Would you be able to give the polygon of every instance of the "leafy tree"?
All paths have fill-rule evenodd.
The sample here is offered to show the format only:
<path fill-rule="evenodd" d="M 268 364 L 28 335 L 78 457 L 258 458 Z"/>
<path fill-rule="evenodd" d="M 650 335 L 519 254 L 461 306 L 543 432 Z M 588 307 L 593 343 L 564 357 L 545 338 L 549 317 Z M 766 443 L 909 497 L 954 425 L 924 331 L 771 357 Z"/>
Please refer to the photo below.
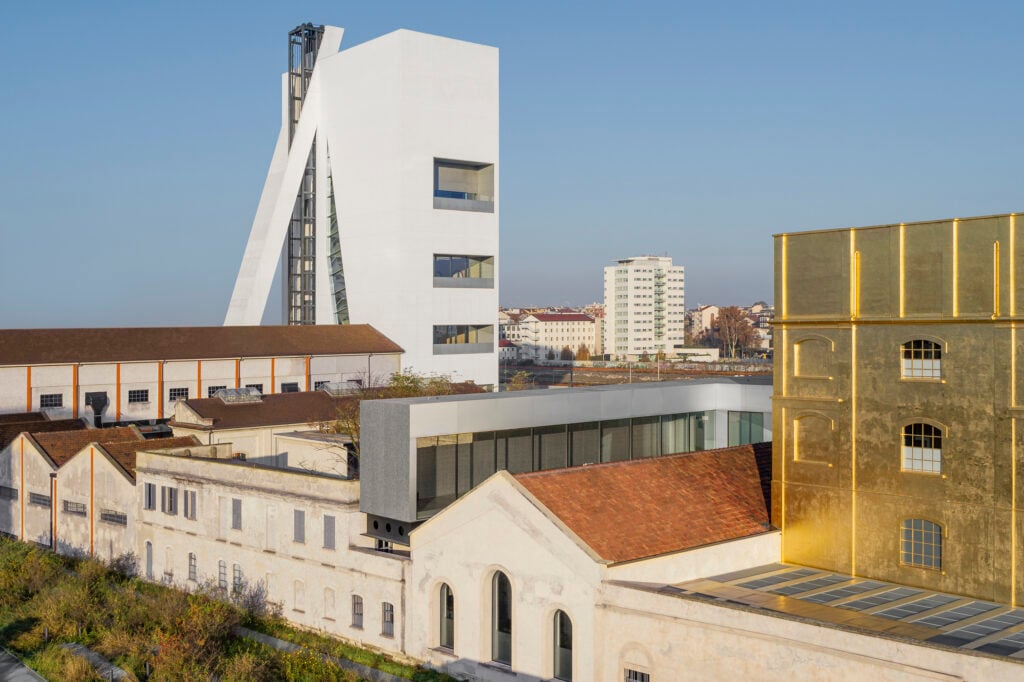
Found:
<path fill-rule="evenodd" d="M 575 355 L 575 359 L 582 361 L 587 361 L 591 359 L 591 355 L 589 349 L 586 345 L 581 343 L 578 348 Z"/>
<path fill-rule="evenodd" d="M 554 360 L 556 356 L 555 357 L 555 353 L 553 349 L 549 349 L 546 354 L 546 359 L 549 360 Z"/>
<path fill-rule="evenodd" d="M 362 400 L 448 395 L 456 392 L 455 384 L 447 376 L 433 376 L 429 377 L 408 371 L 393 374 L 386 385 L 374 387 L 363 387 L 341 401 L 337 409 L 337 415 L 334 420 L 316 425 L 321 432 L 347 435 L 351 439 L 355 456 L 359 455 L 360 427 L 360 408 Z"/>
<path fill-rule="evenodd" d="M 640 355 L 639 360 L 639 362 L 643 363 L 647 363 L 651 362 L 651 359 L 649 354 L 646 350 Z"/>
<path fill-rule="evenodd" d="M 531 375 L 527 371 L 521 370 L 515 373 L 509 380 L 506 386 L 507 390 L 512 391 L 525 390 L 533 387 L 533 380 Z"/>
<path fill-rule="evenodd" d="M 573 352 L 570 347 L 567 345 L 563 347 L 560 353 L 560 359 L 564 361 L 570 361 L 574 360 L 574 356 Z"/>
<path fill-rule="evenodd" d="M 734 306 L 721 308 L 713 324 L 713 331 L 718 341 L 719 346 L 728 357 L 735 358 L 738 351 L 753 346 L 756 338 L 755 330 L 748 319 L 738 307 Z"/>

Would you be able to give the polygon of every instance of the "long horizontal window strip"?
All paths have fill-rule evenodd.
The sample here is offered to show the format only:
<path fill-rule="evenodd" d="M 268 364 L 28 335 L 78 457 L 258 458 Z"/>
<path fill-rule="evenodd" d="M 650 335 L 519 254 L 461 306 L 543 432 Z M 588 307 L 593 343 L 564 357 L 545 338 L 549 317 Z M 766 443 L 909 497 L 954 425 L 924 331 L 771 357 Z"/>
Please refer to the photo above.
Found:
<path fill-rule="evenodd" d="M 981 602 L 972 602 L 967 604 L 931 615 L 911 622 L 937 628 L 942 628 L 957 622 L 980 615 L 984 613 L 999 608 L 996 604 Z"/>
<path fill-rule="evenodd" d="M 85 516 L 87 513 L 87 509 L 86 504 L 82 503 L 65 500 L 63 503 L 63 511 L 68 514 Z"/>
<path fill-rule="evenodd" d="M 958 600 L 956 596 L 937 594 L 925 598 L 897 606 L 875 613 L 874 615 L 893 620 L 902 620 L 912 616 L 950 603 Z"/>
<path fill-rule="evenodd" d="M 773 575 L 739 584 L 738 586 L 749 589 L 761 589 L 786 582 L 814 575 L 817 571 L 810 569 L 799 569 L 779 574 Z"/>
<path fill-rule="evenodd" d="M 775 593 L 788 596 L 793 595 L 798 595 L 802 593 L 850 580 L 849 576 L 844 576 L 832 574 L 804 582 L 780 587 L 771 591 Z"/>
<path fill-rule="evenodd" d="M 1024 611 L 1015 610 L 949 632 L 929 640 L 929 641 L 956 646 L 960 646 L 997 633 L 1024 622 Z"/>
<path fill-rule="evenodd" d="M 494 343 L 493 325 L 434 325 L 434 345 L 472 344 Z"/>
<path fill-rule="evenodd" d="M 818 603 L 826 603 L 849 597 L 882 587 L 883 583 L 872 581 L 864 582 L 846 586 L 802 598 L 806 601 Z"/>
<path fill-rule="evenodd" d="M 36 493 L 29 493 L 29 498 L 28 500 L 29 504 L 49 508 L 51 507 L 51 497 L 49 496 Z"/>
<path fill-rule="evenodd" d="M 443 508 L 499 470 L 506 470 L 513 474 L 597 463 L 629 460 L 714 448 L 714 413 L 698 412 L 578 423 L 498 431 L 423 437 L 417 439 L 417 512 L 419 518 L 426 518 Z"/>
<path fill-rule="evenodd" d="M 876 607 L 920 594 L 922 594 L 921 590 L 901 587 L 889 590 L 885 592 L 865 597 L 839 605 L 839 607 L 858 611 Z"/>
<path fill-rule="evenodd" d="M 101 510 L 100 517 L 101 521 L 112 524 L 117 525 L 127 526 L 127 514 L 123 512 L 112 510 Z"/>
<path fill-rule="evenodd" d="M 471 279 L 494 279 L 494 258 L 486 256 L 435 254 L 433 258 L 433 274 L 434 278 Z"/>

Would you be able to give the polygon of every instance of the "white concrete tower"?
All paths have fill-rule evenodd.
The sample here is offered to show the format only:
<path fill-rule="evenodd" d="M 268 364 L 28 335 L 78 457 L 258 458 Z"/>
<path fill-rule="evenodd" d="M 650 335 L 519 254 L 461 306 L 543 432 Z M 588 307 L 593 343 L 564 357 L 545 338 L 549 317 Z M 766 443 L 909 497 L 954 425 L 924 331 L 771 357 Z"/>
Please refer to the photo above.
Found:
<path fill-rule="evenodd" d="M 668 257 L 640 256 L 619 260 L 618 264 L 604 268 L 605 313 L 604 336 L 604 351 L 613 358 L 636 359 L 646 353 L 653 359 L 659 351 L 671 358 L 685 343 L 684 266 L 672 266 L 672 259 Z"/>
<path fill-rule="evenodd" d="M 497 383 L 498 151 L 498 49 L 402 29 L 340 52 L 343 29 L 305 24 L 290 32 L 290 65 L 282 80 L 282 125 L 224 324 L 261 324 L 275 276 L 281 278 L 284 324 L 369 323 L 404 348 L 403 368 L 486 384 Z"/>

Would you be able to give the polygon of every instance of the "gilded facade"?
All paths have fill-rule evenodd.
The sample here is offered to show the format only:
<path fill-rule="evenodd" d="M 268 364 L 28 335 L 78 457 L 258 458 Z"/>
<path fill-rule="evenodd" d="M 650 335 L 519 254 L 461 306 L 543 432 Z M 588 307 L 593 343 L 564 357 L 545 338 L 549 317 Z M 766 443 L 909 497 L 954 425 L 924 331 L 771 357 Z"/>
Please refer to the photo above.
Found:
<path fill-rule="evenodd" d="M 1024 402 L 1024 221 L 1009 215 L 775 235 L 776 340 L 774 425 L 773 523 L 783 531 L 783 560 L 857 575 L 1014 604 L 1022 600 L 1021 464 Z"/>

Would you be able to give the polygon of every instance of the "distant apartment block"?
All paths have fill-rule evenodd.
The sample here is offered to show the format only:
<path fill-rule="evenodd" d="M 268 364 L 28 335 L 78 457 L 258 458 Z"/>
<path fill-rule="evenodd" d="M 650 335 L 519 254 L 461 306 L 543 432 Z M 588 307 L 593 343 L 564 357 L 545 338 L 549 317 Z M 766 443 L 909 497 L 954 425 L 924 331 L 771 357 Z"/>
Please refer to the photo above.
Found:
<path fill-rule="evenodd" d="M 401 369 L 401 348 L 368 324 L 318 327 L 267 326 L 0 330 L 0 413 L 44 411 L 52 418 L 85 418 L 94 425 L 167 419 L 172 415 L 176 401 L 212 397 L 220 389 L 252 387 L 261 395 L 312 390 L 324 382 L 354 381 L 379 384 Z"/>
<path fill-rule="evenodd" d="M 491 47 L 401 29 L 339 52 L 343 28 L 303 24 L 289 34 L 289 69 L 282 79 L 282 124 L 224 324 L 260 325 L 276 279 L 283 292 L 281 323 L 293 325 L 371 324 L 405 349 L 404 365 L 420 373 L 446 375 L 457 381 L 471 380 L 480 385 L 496 386 L 498 370 L 497 317 L 499 182 L 498 50 Z"/>
<path fill-rule="evenodd" d="M 518 323 L 518 342 L 520 353 L 520 360 L 531 361 L 588 359 L 597 354 L 599 346 L 597 339 L 598 326 L 593 317 L 582 313 L 570 312 L 537 312 L 520 317 Z"/>
<path fill-rule="evenodd" d="M 653 357 L 660 353 L 669 356 L 674 355 L 676 349 L 685 347 L 684 266 L 674 266 L 670 257 L 643 256 L 624 259 L 604 269 L 605 315 L 604 332 L 604 352 L 614 359 L 636 359 L 645 355 Z"/>

